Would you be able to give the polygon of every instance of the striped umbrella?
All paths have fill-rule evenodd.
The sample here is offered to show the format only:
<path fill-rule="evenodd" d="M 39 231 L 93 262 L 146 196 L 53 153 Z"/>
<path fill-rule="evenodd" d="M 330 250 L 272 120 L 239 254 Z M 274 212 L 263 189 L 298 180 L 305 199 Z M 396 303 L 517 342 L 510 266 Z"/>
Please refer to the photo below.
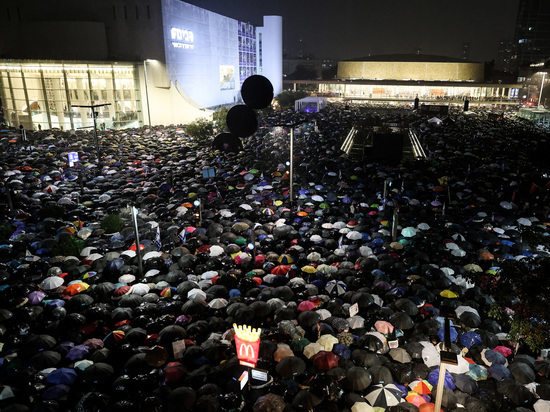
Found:
<path fill-rule="evenodd" d="M 347 288 L 346 284 L 342 281 L 338 280 L 333 280 L 331 281 L 330 281 L 326 284 L 325 289 L 330 295 L 338 295 L 338 296 L 343 294 L 346 292 Z"/>
<path fill-rule="evenodd" d="M 403 392 L 399 388 L 393 384 L 381 385 L 383 384 L 377 384 L 379 385 L 374 385 L 372 390 L 365 396 L 370 405 L 377 407 L 388 408 L 392 406 L 397 405 L 401 402 L 403 396 Z"/>

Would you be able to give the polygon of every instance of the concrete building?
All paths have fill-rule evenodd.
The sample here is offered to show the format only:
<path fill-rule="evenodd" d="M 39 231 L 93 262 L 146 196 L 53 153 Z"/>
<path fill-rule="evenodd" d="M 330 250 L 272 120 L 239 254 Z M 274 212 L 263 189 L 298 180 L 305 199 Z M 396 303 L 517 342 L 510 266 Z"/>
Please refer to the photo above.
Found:
<path fill-rule="evenodd" d="M 261 73 L 273 83 L 275 93 L 282 91 L 282 17 L 265 15 L 262 28 L 221 15 L 178 0 L 101 0 L 85 3 L 68 0 L 57 0 L 44 7 L 44 2 L 36 0 L 4 0 L 5 12 L 0 15 L 4 38 L 0 45 L 0 96 L 5 122 L 13 127 L 22 124 L 27 128 L 52 127 L 74 128 L 91 126 L 92 109 L 77 106 L 104 105 L 97 108 L 97 124 L 109 128 L 137 127 L 150 124 L 183 124 L 198 118 L 211 116 L 210 108 L 240 101 L 240 87 L 247 76 Z"/>

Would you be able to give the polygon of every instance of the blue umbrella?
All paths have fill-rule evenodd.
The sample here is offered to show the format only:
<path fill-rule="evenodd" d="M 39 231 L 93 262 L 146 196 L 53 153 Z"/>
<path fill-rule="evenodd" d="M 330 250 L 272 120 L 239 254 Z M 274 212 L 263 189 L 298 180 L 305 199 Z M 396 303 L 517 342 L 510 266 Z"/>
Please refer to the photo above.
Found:
<path fill-rule="evenodd" d="M 345 293 L 347 289 L 347 285 L 342 281 L 336 280 L 332 280 L 334 281 L 330 281 L 326 284 L 325 289 L 330 295 L 341 295 Z"/>
<path fill-rule="evenodd" d="M 50 383 L 56 384 L 60 384 L 69 385 L 75 382 L 77 378 L 77 374 L 73 369 L 67 368 L 60 368 L 53 371 L 47 376 L 46 381 Z"/>
<path fill-rule="evenodd" d="M 474 346 L 478 345 L 482 343 L 482 339 L 480 335 L 472 331 L 464 333 L 460 336 L 460 343 L 464 346 L 469 349 L 473 346 Z"/>
<path fill-rule="evenodd" d="M 57 399 L 62 397 L 68 394 L 70 390 L 70 387 L 64 384 L 57 384 L 45 390 L 42 396 L 43 396 L 44 399 Z"/>
<path fill-rule="evenodd" d="M 502 381 L 508 379 L 513 380 L 514 378 L 512 374 L 509 370 L 508 368 L 501 364 L 493 364 L 492 366 L 488 368 L 489 372 L 493 378 L 497 380 L 498 381 Z"/>
<path fill-rule="evenodd" d="M 450 332 L 450 338 L 451 342 L 455 342 L 457 340 L 458 336 L 458 334 L 455 328 L 451 327 L 449 328 Z M 441 342 L 442 341 L 444 340 L 444 329 L 442 326 L 438 331 L 437 335 Z"/>
<path fill-rule="evenodd" d="M 455 391 L 456 387 L 454 383 L 454 379 L 451 374 L 447 371 L 445 371 L 444 385 L 450 389 Z M 429 373 L 428 378 L 428 382 L 433 385 L 437 385 L 439 377 L 439 368 L 438 368 Z"/>
<path fill-rule="evenodd" d="M 333 350 L 331 351 L 340 357 L 340 358 L 349 359 L 351 356 L 351 351 L 347 345 L 340 343 L 333 345 Z"/>

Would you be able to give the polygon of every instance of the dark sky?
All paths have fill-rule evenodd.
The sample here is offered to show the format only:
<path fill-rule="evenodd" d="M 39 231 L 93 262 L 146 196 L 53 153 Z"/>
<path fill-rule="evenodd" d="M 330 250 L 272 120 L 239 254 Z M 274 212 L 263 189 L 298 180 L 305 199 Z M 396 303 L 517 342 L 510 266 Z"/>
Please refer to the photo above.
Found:
<path fill-rule="evenodd" d="M 312 0 L 187 0 L 187 2 L 217 13 L 239 20 L 246 21 L 261 27 L 263 15 L 283 15 L 283 34 L 284 48 L 290 57 L 298 52 L 298 43 L 301 39 L 307 51 L 318 58 L 331 57 L 342 59 L 359 57 L 375 54 L 413 53 L 420 46 L 422 53 L 460 58 L 463 43 L 467 42 L 471 44 L 470 60 L 485 62 L 495 58 L 500 40 L 512 40 L 518 5 L 517 0 Z"/>

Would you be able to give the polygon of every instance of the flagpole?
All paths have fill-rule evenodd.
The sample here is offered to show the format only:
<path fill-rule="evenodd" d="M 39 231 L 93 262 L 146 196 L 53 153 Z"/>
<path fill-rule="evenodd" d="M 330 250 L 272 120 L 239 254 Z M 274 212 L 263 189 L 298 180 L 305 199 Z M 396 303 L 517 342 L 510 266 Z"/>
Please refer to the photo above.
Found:
<path fill-rule="evenodd" d="M 136 252 L 138 263 L 138 272 L 141 278 L 142 275 L 143 277 L 143 269 L 141 252 L 140 247 L 139 230 L 138 232 L 137 214 L 138 212 L 134 205 L 133 207 L 132 205 L 132 216 L 134 227 L 135 238 L 136 246 Z"/>

